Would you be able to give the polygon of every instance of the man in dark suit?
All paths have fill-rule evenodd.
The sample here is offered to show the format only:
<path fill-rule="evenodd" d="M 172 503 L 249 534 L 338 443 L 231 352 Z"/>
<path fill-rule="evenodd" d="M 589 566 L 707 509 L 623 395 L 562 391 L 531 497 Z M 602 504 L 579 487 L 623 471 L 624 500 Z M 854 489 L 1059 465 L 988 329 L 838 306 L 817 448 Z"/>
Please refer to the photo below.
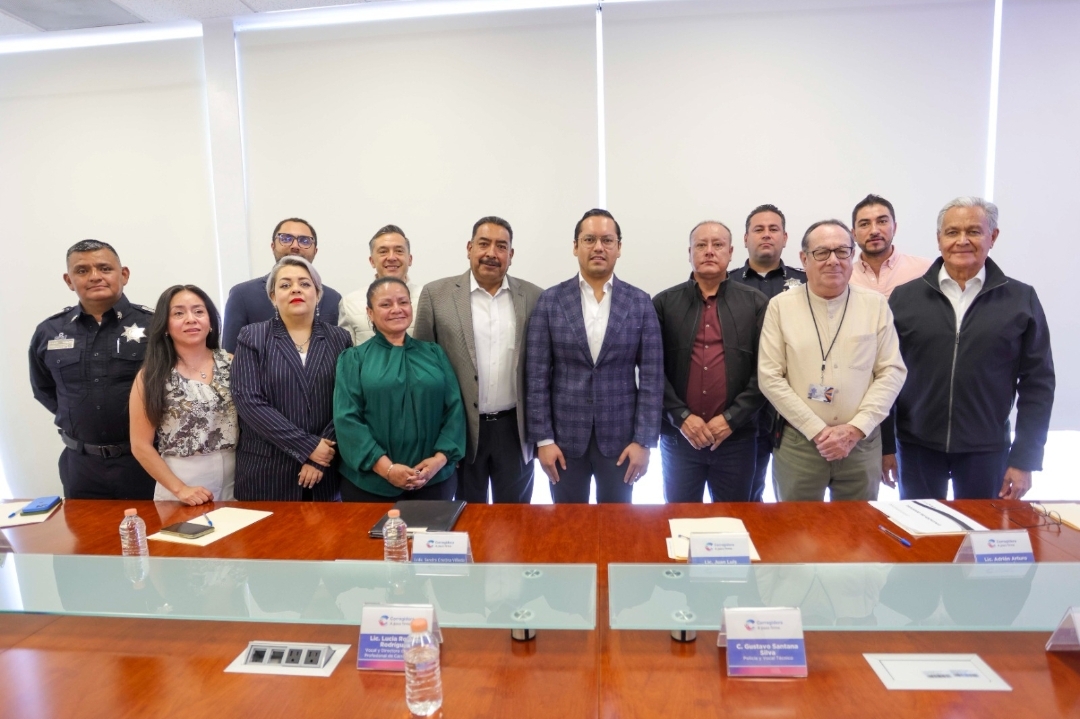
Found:
<path fill-rule="evenodd" d="M 221 346 L 230 353 L 235 353 L 238 337 L 241 329 L 250 324 L 270 320 L 276 312 L 267 295 L 266 288 L 267 274 L 260 277 L 236 285 L 230 289 L 224 312 L 224 321 Z M 287 254 L 299 255 L 312 263 L 317 252 L 317 235 L 313 227 L 305 220 L 298 218 L 289 218 L 278 223 L 272 234 L 271 245 L 275 263 Z M 335 326 L 338 321 L 338 312 L 341 296 L 336 290 L 324 285 L 322 297 L 318 305 L 318 319 Z"/>
<path fill-rule="evenodd" d="M 732 253 L 731 229 L 719 222 L 705 221 L 694 227 L 690 234 L 690 260 L 693 270 L 689 280 L 658 294 L 653 300 L 660 322 L 664 346 L 665 383 L 664 414 L 661 441 L 665 499 L 669 502 L 702 502 L 706 484 L 713 502 L 751 501 L 756 459 L 757 412 L 765 401 L 757 386 L 758 345 L 768 299 L 764 294 L 743 284 L 728 281 L 727 269 Z"/>
<path fill-rule="evenodd" d="M 537 443 L 539 462 L 552 483 L 552 496 L 556 503 L 589 502 L 590 477 L 595 477 L 597 502 L 631 502 L 633 485 L 647 470 L 650 448 L 656 446 L 660 427 L 664 385 L 662 344 L 658 321 L 648 294 L 616 278 L 613 273 L 621 251 L 621 228 L 608 211 L 596 209 L 586 212 L 575 228 L 573 248 L 581 269 L 578 276 L 542 292 L 529 324 L 526 348 L 526 440 Z"/>
<path fill-rule="evenodd" d="M 533 485 L 533 444 L 524 442 L 525 398 L 523 353 L 525 328 L 542 290 L 538 286 L 506 275 L 514 254 L 512 228 L 506 220 L 492 216 L 477 220 L 466 249 L 471 268 L 462 275 L 442 279 L 423 287 L 417 306 L 414 338 L 438 343 L 446 353 L 458 379 L 467 416 L 467 455 L 462 463 L 457 498 L 486 504 L 490 482 L 492 500 L 497 503 L 530 503 Z"/>

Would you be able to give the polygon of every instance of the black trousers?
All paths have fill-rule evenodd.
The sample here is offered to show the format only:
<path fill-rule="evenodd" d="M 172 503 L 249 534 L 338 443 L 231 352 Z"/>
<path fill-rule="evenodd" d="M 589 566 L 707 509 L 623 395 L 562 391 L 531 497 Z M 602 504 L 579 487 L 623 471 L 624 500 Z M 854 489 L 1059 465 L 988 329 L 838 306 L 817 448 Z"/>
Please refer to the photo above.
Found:
<path fill-rule="evenodd" d="M 85 454 L 65 447 L 59 459 L 59 473 L 65 497 L 69 499 L 116 499 L 153 500 L 156 482 L 131 454 L 113 458 L 106 458 Z"/>
<path fill-rule="evenodd" d="M 576 458 L 565 457 L 567 466 L 565 470 L 559 467 L 560 481 L 552 485 L 551 489 L 553 501 L 557 503 L 589 503 L 591 479 L 595 477 L 597 503 L 631 503 L 633 485 L 624 483 L 623 479 L 625 475 L 628 461 L 623 463 L 622 467 L 617 466 L 618 456 L 606 457 L 599 451 L 594 430 L 584 455 Z"/>
<path fill-rule="evenodd" d="M 914 444 L 897 442 L 900 468 L 899 486 L 901 499 L 946 499 L 950 477 L 953 481 L 954 499 L 996 499 L 1001 488 L 1010 450 L 964 453 L 947 453 Z"/>
<path fill-rule="evenodd" d="M 487 503 L 489 483 L 491 490 L 491 498 L 494 503 L 531 503 L 534 477 L 534 466 L 532 462 L 526 463 L 521 453 L 516 411 L 511 410 L 491 420 L 480 419 L 476 457 L 472 463 L 462 462 L 460 469 L 461 475 L 456 497 L 471 503 Z"/>
<path fill-rule="evenodd" d="M 755 453 L 756 457 L 755 469 L 750 492 L 750 501 L 762 502 L 765 485 L 766 476 L 773 449 L 773 441 L 771 432 L 763 432 L 759 429 L 756 439 Z"/>
<path fill-rule="evenodd" d="M 341 498 L 343 502 L 389 503 L 405 500 L 453 500 L 457 486 L 457 473 L 455 472 L 445 480 L 434 484 L 429 483 L 416 490 L 406 491 L 397 496 L 387 496 L 374 494 L 360 488 L 347 479 L 342 479 L 340 487 Z"/>

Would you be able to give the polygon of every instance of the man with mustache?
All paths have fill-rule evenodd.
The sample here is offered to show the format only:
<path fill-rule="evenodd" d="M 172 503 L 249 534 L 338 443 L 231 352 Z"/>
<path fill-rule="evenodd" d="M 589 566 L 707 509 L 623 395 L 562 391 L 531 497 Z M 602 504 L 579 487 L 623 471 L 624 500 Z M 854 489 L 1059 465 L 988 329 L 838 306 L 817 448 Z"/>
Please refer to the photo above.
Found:
<path fill-rule="evenodd" d="M 689 280 L 658 294 L 653 301 L 660 323 L 664 344 L 665 387 L 664 416 L 660 440 L 664 473 L 664 495 L 667 502 L 702 502 L 706 485 L 714 502 L 750 501 L 756 461 L 757 412 L 764 400 L 757 386 L 757 358 L 759 338 L 768 298 L 748 286 L 728 281 L 727 269 L 732 253 L 732 234 L 725 224 L 708 220 L 695 226 L 689 235 L 689 256 L 693 270 Z"/>
<path fill-rule="evenodd" d="M 1031 486 L 1031 472 L 1041 470 L 1056 382 L 1047 320 L 1034 288 L 1006 275 L 988 256 L 999 234 L 997 206 L 980 198 L 959 197 L 945 205 L 938 215 L 938 243 L 941 255 L 920 279 L 901 286 L 889 298 L 903 356 L 911 374 L 895 404 L 895 426 L 900 458 L 901 499 L 946 498 L 950 478 L 955 499 L 1021 499 Z M 1015 402 L 1016 412 L 1015 437 L 1011 436 L 1010 414 Z"/>
<path fill-rule="evenodd" d="M 774 453 L 773 480 L 780 501 L 822 501 L 827 488 L 831 500 L 869 500 L 877 498 L 882 452 L 880 425 L 886 417 L 907 376 L 889 307 L 883 295 L 849 284 L 855 241 L 847 227 L 840 220 L 825 220 L 812 224 L 803 236 L 800 256 L 807 273 L 807 285 L 774 298 L 768 306 L 759 347 L 759 388 L 785 421 L 781 441 Z"/>
<path fill-rule="evenodd" d="M 660 428 L 664 389 L 662 341 L 657 316 L 648 294 L 614 276 L 615 263 L 621 254 L 621 230 L 611 213 L 600 208 L 587 211 L 575 226 L 573 250 L 579 264 L 578 275 L 543 292 L 530 321 L 527 338 L 527 441 L 536 442 L 539 461 L 550 481 L 555 503 L 588 503 L 593 476 L 596 481 L 596 502 L 631 502 L 633 485 L 648 468 L 650 448 L 656 446 Z"/>
<path fill-rule="evenodd" d="M 870 193 L 854 207 L 852 214 L 852 228 L 855 239 L 861 250 L 858 260 L 854 264 L 850 283 L 883 293 L 888 298 L 896 287 L 923 275 L 932 263 L 929 259 L 902 254 L 894 245 L 893 240 L 897 227 L 893 205 L 887 199 Z"/>
<path fill-rule="evenodd" d="M 458 379 L 466 412 L 467 434 L 466 456 L 462 463 L 456 498 L 470 502 L 487 503 L 489 490 L 494 503 L 529 503 L 532 497 L 534 444 L 524 442 L 525 398 L 523 350 L 526 327 L 542 290 L 536 285 L 507 275 L 514 254 L 512 227 L 501 217 L 489 216 L 476 221 L 466 248 L 471 268 L 463 274 L 429 283 L 420 294 L 415 319 L 415 338 L 438 343 L 446 353 Z"/>
<path fill-rule="evenodd" d="M 375 279 L 392 275 L 406 282 L 411 298 L 419 297 L 422 288 L 409 280 L 408 273 L 413 261 L 410 241 L 400 227 L 390 224 L 379 229 L 369 241 L 369 261 L 375 272 Z M 367 317 L 367 286 L 351 293 L 343 298 L 340 303 L 338 324 L 349 331 L 353 338 L 354 345 L 360 345 L 373 337 L 375 332 Z M 413 337 L 417 318 L 414 312 L 412 324 L 406 332 Z"/>
<path fill-rule="evenodd" d="M 247 325 L 272 319 L 276 311 L 265 291 L 269 274 L 237 284 L 230 289 L 224 312 L 221 346 L 229 353 L 235 353 L 239 331 Z M 279 222 L 272 233 L 270 245 L 275 263 L 289 254 L 299 255 L 312 264 L 318 251 L 317 235 L 310 223 L 300 218 L 289 218 Z M 338 322 L 338 309 L 342 295 L 328 286 L 323 285 L 323 294 L 317 308 L 318 319 L 332 325 Z"/>
<path fill-rule="evenodd" d="M 806 274 L 803 270 L 786 266 L 781 257 L 787 242 L 786 219 L 782 211 L 773 204 L 763 204 L 753 209 L 746 218 L 745 225 L 744 243 L 749 255 L 747 262 L 731 274 L 731 280 L 757 289 L 770 299 L 781 293 L 805 284 Z M 772 406 L 766 403 L 758 414 L 757 425 L 755 472 L 751 490 L 751 500 L 762 502 L 766 474 L 774 443 L 774 426 L 777 422 L 777 415 Z"/>

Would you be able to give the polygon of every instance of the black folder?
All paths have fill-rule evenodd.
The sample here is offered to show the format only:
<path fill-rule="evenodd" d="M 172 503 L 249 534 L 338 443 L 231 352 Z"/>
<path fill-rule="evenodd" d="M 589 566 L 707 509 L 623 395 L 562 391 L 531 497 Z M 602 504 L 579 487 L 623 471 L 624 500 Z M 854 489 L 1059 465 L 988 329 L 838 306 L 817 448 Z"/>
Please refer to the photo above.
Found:
<path fill-rule="evenodd" d="M 423 527 L 430 531 L 450 531 L 453 527 L 467 503 L 463 500 L 404 500 L 396 503 L 393 508 L 400 510 L 401 518 L 409 528 L 418 527 Z M 384 514 L 369 531 L 369 537 L 379 539 L 383 538 L 383 527 L 389 516 Z"/>

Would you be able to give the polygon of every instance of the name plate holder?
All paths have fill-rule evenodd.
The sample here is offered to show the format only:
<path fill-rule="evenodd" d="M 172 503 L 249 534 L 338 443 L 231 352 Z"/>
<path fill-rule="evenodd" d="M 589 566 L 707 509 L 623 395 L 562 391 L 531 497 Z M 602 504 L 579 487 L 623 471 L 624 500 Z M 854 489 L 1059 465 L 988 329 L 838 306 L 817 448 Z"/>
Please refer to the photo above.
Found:
<path fill-rule="evenodd" d="M 417 532 L 412 535 L 412 562 L 416 564 L 466 564 L 474 562 L 468 532 L 426 532 Z"/>
<path fill-rule="evenodd" d="M 1045 651 L 1080 651 L 1080 605 L 1070 607 L 1047 643 Z"/>
<path fill-rule="evenodd" d="M 435 640 L 441 644 L 442 637 L 432 604 L 365 604 L 362 610 L 357 656 L 357 670 L 404 672 L 404 652 L 412 620 L 416 618 L 426 619 Z"/>
<path fill-rule="evenodd" d="M 726 643 L 727 673 L 729 677 L 806 678 L 808 674 L 800 608 L 725 608 L 718 646 Z"/>
<path fill-rule="evenodd" d="M 977 531 L 966 534 L 953 561 L 959 564 L 973 564 L 978 566 L 965 569 L 965 576 L 973 578 L 999 578 L 1005 576 L 1024 576 L 1035 559 L 1028 530 Z"/>
<path fill-rule="evenodd" d="M 689 544 L 688 563 L 692 565 L 749 565 L 751 561 L 749 549 L 750 545 L 749 534 L 745 532 L 734 532 L 730 533 L 694 533 L 688 536 Z"/>

